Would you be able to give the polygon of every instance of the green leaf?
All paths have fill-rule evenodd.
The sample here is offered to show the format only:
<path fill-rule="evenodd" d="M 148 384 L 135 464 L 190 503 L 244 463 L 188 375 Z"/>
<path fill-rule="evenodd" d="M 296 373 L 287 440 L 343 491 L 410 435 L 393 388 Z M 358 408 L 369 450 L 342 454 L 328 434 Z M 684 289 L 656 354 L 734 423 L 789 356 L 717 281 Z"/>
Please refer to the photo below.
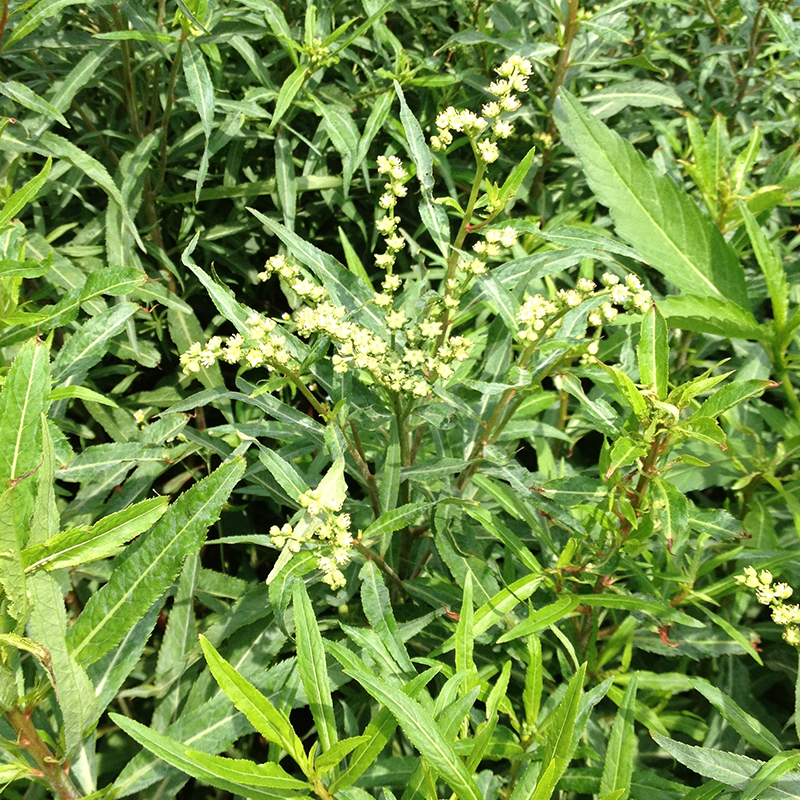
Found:
<path fill-rule="evenodd" d="M 291 463 L 284 460 L 272 449 L 261 449 L 259 453 L 259 459 L 269 471 L 278 484 L 291 499 L 296 500 L 303 494 L 309 490 L 308 486 Z"/>
<path fill-rule="evenodd" d="M 740 631 L 728 621 L 708 608 L 703 603 L 697 603 L 696 607 L 701 611 L 728 635 L 733 641 L 737 643 L 743 648 L 744 652 L 754 659 L 759 665 L 763 665 L 763 662 L 753 643 Z"/>
<path fill-rule="evenodd" d="M 605 480 L 608 481 L 613 474 L 619 469 L 633 464 L 638 459 L 647 455 L 649 448 L 641 442 L 637 442 L 626 436 L 621 436 L 615 441 L 611 451 L 609 465 L 606 471 Z"/>
<path fill-rule="evenodd" d="M 346 739 L 333 745 L 330 749 L 323 753 L 315 759 L 314 768 L 319 774 L 323 774 L 339 764 L 348 754 L 364 743 L 372 738 L 366 735 L 362 735 Z"/>
<path fill-rule="evenodd" d="M 41 414 L 46 413 L 49 407 L 50 377 L 49 348 L 42 342 L 31 340 L 20 349 L 13 362 L 0 392 L 0 487 L 7 487 L 10 481 L 19 481 L 38 467 L 41 452 L 40 437 Z"/>
<path fill-rule="evenodd" d="M 80 384 L 85 380 L 91 368 L 101 361 L 106 352 L 111 338 L 117 335 L 126 325 L 128 321 L 140 308 L 134 303 L 119 303 L 108 310 L 100 313 L 84 323 L 78 331 L 73 334 L 61 350 L 52 365 L 53 381 L 58 384 Z"/>
<path fill-rule="evenodd" d="M 47 180 L 52 166 L 52 158 L 48 158 L 44 166 L 37 176 L 30 180 L 20 189 L 12 194 L 4 204 L 0 216 L 0 225 L 4 225 L 15 217 L 19 212 L 23 208 L 34 199 Z"/>
<path fill-rule="evenodd" d="M 39 416 L 42 433 L 42 461 L 38 471 L 37 488 L 30 525 L 30 534 L 26 545 L 34 546 L 44 542 L 58 534 L 60 527 L 60 515 L 56 501 L 54 486 L 54 477 L 56 466 L 56 455 L 50 428 L 44 413 Z M 24 551 L 22 557 L 23 567 L 25 560 Z"/>
<path fill-rule="evenodd" d="M 533 573 L 541 573 L 542 566 L 526 545 L 508 528 L 499 521 L 496 517 L 484 508 L 473 508 L 466 506 L 464 510 L 471 517 L 480 522 L 483 527 L 497 537 L 519 560 L 525 566 Z"/>
<path fill-rule="evenodd" d="M 45 542 L 26 548 L 22 553 L 23 565 L 27 574 L 40 569 L 51 570 L 76 566 L 116 555 L 124 544 L 149 529 L 167 511 L 168 499 L 163 496 L 142 501 L 105 517 L 90 527 L 80 527 L 60 532 Z"/>
<path fill-rule="evenodd" d="M 23 539 L 23 532 L 20 525 L 16 519 L 15 496 L 19 486 L 12 486 L 0 494 L 0 586 L 8 602 L 7 613 L 17 621 L 17 628 L 22 632 L 28 615 L 28 602 L 26 588 L 26 580 L 21 558 L 21 551 Z"/>
<path fill-rule="evenodd" d="M 653 739 L 677 761 L 697 773 L 738 789 L 743 789 L 748 785 L 749 781 L 759 770 L 764 762 L 727 752 L 683 744 L 654 732 L 650 732 Z M 766 794 L 761 797 L 767 798 Z"/>
<path fill-rule="evenodd" d="M 637 677 L 634 673 L 625 691 L 622 702 L 616 715 L 608 744 L 599 792 L 601 796 L 619 790 L 621 791 L 620 798 L 627 798 L 633 774 L 634 759 L 636 754 L 637 744 L 634 728 L 634 714 L 637 685 Z"/>
<path fill-rule="evenodd" d="M 71 127 L 66 119 L 58 109 L 37 95 L 27 86 L 12 80 L 6 82 L 0 81 L 0 94 L 4 95 L 24 107 L 48 118 L 57 121 L 67 128 Z"/>
<path fill-rule="evenodd" d="M 785 325 L 787 317 L 789 296 L 789 288 L 785 271 L 781 261 L 755 218 L 744 203 L 740 203 L 739 207 L 757 261 L 765 278 L 772 306 L 773 314 L 776 324 L 779 329 Z"/>
<path fill-rule="evenodd" d="M 122 217 L 139 247 L 144 251 L 145 248 L 126 203 L 120 191 L 105 168 L 101 163 L 69 141 L 48 131 L 42 134 L 39 141 L 41 146 L 36 151 L 43 150 L 45 155 L 51 155 L 70 163 L 85 174 L 96 184 L 105 191 L 111 201 L 118 205 Z"/>
<path fill-rule="evenodd" d="M 72 755 L 81 743 L 84 734 L 97 717 L 97 703 L 94 690 L 85 671 L 68 651 L 66 639 L 67 623 L 63 591 L 53 576 L 42 572 L 28 578 L 27 585 L 32 603 L 29 623 L 38 642 L 46 647 L 51 657 L 53 682 L 64 725 L 65 757 Z"/>
<path fill-rule="evenodd" d="M 65 468 L 60 469 L 56 474 L 59 480 L 70 482 L 77 482 L 86 483 L 102 477 L 109 470 L 126 462 L 163 461 L 167 454 L 163 448 L 133 442 L 115 443 L 104 444 L 88 447 L 84 450 Z"/>
<path fill-rule="evenodd" d="M 29 7 L 25 16 L 15 26 L 5 46 L 7 48 L 14 44 L 35 30 L 46 20 L 56 15 L 66 7 L 78 4 L 81 0 L 42 0 Z"/>
<path fill-rule="evenodd" d="M 509 174 L 499 191 L 499 195 L 497 203 L 497 210 L 503 209 L 514 196 L 530 170 L 535 153 L 536 148 L 532 147 Z"/>
<path fill-rule="evenodd" d="M 415 669 L 408 655 L 396 621 L 393 613 L 389 595 L 378 568 L 374 561 L 367 560 L 360 572 L 362 609 L 371 626 L 381 639 L 398 665 L 409 675 L 415 674 Z"/>
<path fill-rule="evenodd" d="M 639 610 L 649 613 L 658 618 L 670 619 L 693 628 L 704 628 L 704 624 L 678 609 L 663 601 L 650 600 L 630 595 L 604 593 L 600 594 L 585 594 L 579 595 L 580 604 L 593 607 L 612 608 L 619 608 L 629 610 Z"/>
<path fill-rule="evenodd" d="M 186 756 L 200 766 L 204 767 L 217 776 L 247 787 L 254 786 L 284 790 L 301 790 L 310 788 L 308 783 L 294 778 L 276 763 L 258 763 L 245 759 L 234 759 L 221 756 L 208 754 L 194 750 L 186 750 Z M 247 789 L 243 793 L 241 789 L 236 793 L 250 796 Z"/>
<path fill-rule="evenodd" d="M 358 130 L 349 112 L 340 104 L 330 102 L 322 103 L 311 93 L 311 98 L 317 113 L 321 115 L 324 121 L 325 128 L 336 151 L 341 155 L 342 163 L 343 191 L 346 198 L 349 193 L 350 184 L 354 171 L 354 157 L 358 149 L 359 139 Z"/>
<path fill-rule="evenodd" d="M 604 88 L 592 92 L 581 97 L 582 103 L 592 103 L 591 111 L 594 117 L 600 119 L 610 116 L 628 106 L 641 107 L 652 107 L 664 105 L 674 107 L 683 107 L 683 102 L 680 97 L 671 86 L 654 81 L 645 80 L 620 81 Z"/>
<path fill-rule="evenodd" d="M 471 573 L 467 573 L 464 580 L 461 611 L 455 633 L 455 664 L 456 672 L 464 672 L 469 673 L 470 677 L 462 686 L 462 694 L 472 687 L 472 675 L 475 671 L 475 665 L 473 655 L 474 650 L 473 607 L 473 586 Z"/>
<path fill-rule="evenodd" d="M 747 379 L 749 380 L 735 381 L 724 386 L 707 399 L 694 414 L 699 417 L 708 417 L 715 419 L 732 408 L 749 399 L 761 396 L 767 389 L 776 388 L 777 384 L 770 380 Z"/>
<path fill-rule="evenodd" d="M 255 729 L 268 741 L 276 743 L 286 750 L 303 769 L 307 763 L 302 743 L 296 734 L 286 714 L 280 711 L 220 656 L 207 639 L 201 635 L 200 643 L 212 674 L 222 690 L 238 710 L 242 712 Z"/>
<path fill-rule="evenodd" d="M 92 664 L 122 640 L 127 632 L 164 593 L 165 589 L 176 577 L 184 558 L 203 546 L 208 528 L 219 518 L 223 505 L 245 470 L 245 460 L 240 456 L 221 466 L 178 498 L 149 532 L 138 539 L 117 560 L 108 582 L 92 596 L 67 636 L 71 651 L 80 664 Z"/>
<path fill-rule="evenodd" d="M 637 350 L 640 379 L 642 384 L 651 389 L 658 400 L 665 401 L 668 391 L 669 358 L 668 333 L 666 322 L 654 303 L 644 316 L 641 325 L 641 335 Z"/>
<path fill-rule="evenodd" d="M 297 661 L 301 679 L 315 724 L 318 739 L 323 752 L 330 750 L 338 741 L 324 646 L 311 603 L 302 580 L 295 579 L 293 589 L 293 597 L 296 631 Z"/>
<path fill-rule="evenodd" d="M 125 31 L 113 31 L 105 33 L 93 34 L 93 38 L 109 41 L 124 41 L 131 40 L 136 41 L 155 42 L 167 44 L 176 44 L 180 41 L 176 37 L 166 33 L 161 33 L 154 31 L 148 31 L 129 30 Z"/>
<path fill-rule="evenodd" d="M 482 795 L 471 776 L 467 772 L 465 766 L 439 728 L 436 720 L 415 701 L 387 682 L 368 674 L 345 666 L 345 671 L 349 674 L 371 695 L 390 710 L 411 742 L 450 786 L 460 800 L 482 800 Z"/>
<path fill-rule="evenodd" d="M 239 796 L 243 796 L 255 800 L 279 800 L 283 795 L 260 789 L 255 786 L 246 784 L 242 779 L 254 780 L 254 772 L 246 767 L 235 767 L 236 761 L 230 764 L 211 761 L 203 753 L 188 748 L 184 745 L 133 720 L 117 714 L 110 714 L 113 722 L 140 744 L 171 765 L 191 776 L 197 778 L 207 784 Z M 269 781 L 272 777 L 266 767 L 274 767 L 283 772 L 278 765 L 254 765 L 255 769 Z"/>
<path fill-rule="evenodd" d="M 784 774 L 800 764 L 800 755 L 797 751 L 777 752 L 767 763 L 765 763 L 756 773 L 745 788 L 739 800 L 755 800 L 760 797 L 765 797 L 768 789 Z"/>
<path fill-rule="evenodd" d="M 774 756 L 780 753 L 782 749 L 780 742 L 769 730 L 756 719 L 742 709 L 729 697 L 722 691 L 705 680 L 697 678 L 692 680 L 692 686 L 709 701 L 712 705 L 740 736 L 757 749 L 769 756 Z"/>
<path fill-rule="evenodd" d="M 0 261 L 0 277 L 7 278 L 13 277 L 34 278 L 40 277 L 46 274 L 52 268 L 52 253 L 43 262 L 36 259 L 30 258 L 23 261 L 15 260 L 4 260 Z"/>
<path fill-rule="evenodd" d="M 529 615 L 527 619 L 515 626 L 496 641 L 500 644 L 533 634 L 556 623 L 572 612 L 580 603 L 581 597 L 577 595 L 564 593 L 555 602 L 533 611 Z"/>
<path fill-rule="evenodd" d="M 394 509 L 383 514 L 364 530 L 362 537 L 365 541 L 373 541 L 406 527 L 420 517 L 423 512 L 431 508 L 432 504 L 424 502 L 415 502 Z"/>
<path fill-rule="evenodd" d="M 433 164 L 430 150 L 426 142 L 421 127 L 406 103 L 404 95 L 399 83 L 394 81 L 394 88 L 400 102 L 400 120 L 405 131 L 409 152 L 416 167 L 417 177 L 423 189 L 429 192 L 434 188 Z"/>
<path fill-rule="evenodd" d="M 297 208 L 297 183 L 292 151 L 287 137 L 282 128 L 275 138 L 274 148 L 276 183 L 284 224 L 288 230 L 293 231 Z"/>
<path fill-rule="evenodd" d="M 543 764 L 556 764 L 553 786 L 566 768 L 571 753 L 577 715 L 580 701 L 583 694 L 583 684 L 585 677 L 586 665 L 584 662 L 570 680 L 563 699 L 545 721 L 546 733 L 543 751 Z M 549 793 L 543 796 L 549 797 Z"/>
<path fill-rule="evenodd" d="M 50 397 L 51 402 L 70 399 L 80 399 L 84 401 L 97 403 L 114 408 L 119 407 L 115 401 L 105 395 L 99 393 L 86 387 L 80 386 L 64 386 L 51 388 Z"/>
<path fill-rule="evenodd" d="M 184 42 L 182 64 L 183 70 L 191 100 L 199 114 L 206 140 L 211 139 L 215 106 L 213 85 L 201 48 L 188 40 Z"/>
<path fill-rule="evenodd" d="M 600 202 L 610 208 L 617 232 L 643 255 L 657 269 L 686 294 L 732 300 L 747 309 L 749 305 L 743 271 L 733 250 L 710 219 L 704 216 L 693 200 L 666 175 L 659 175 L 653 166 L 622 137 L 591 116 L 573 96 L 561 87 L 559 101 L 566 120 L 559 121 L 559 129 L 565 140 L 580 157 L 590 186 Z"/>
<path fill-rule="evenodd" d="M 270 130 L 272 130 L 282 118 L 297 94 L 300 91 L 308 76 L 308 68 L 304 66 L 298 66 L 288 77 L 282 85 L 277 98 L 272 120 L 270 124 Z"/>
<path fill-rule="evenodd" d="M 247 320 L 249 316 L 255 312 L 237 301 L 234 293 L 227 287 L 213 280 L 211 276 L 196 264 L 191 256 L 195 249 L 201 233 L 198 231 L 183 252 L 181 258 L 182 263 L 192 271 L 206 290 L 220 313 L 235 326 L 238 332 L 244 336 L 248 336 Z"/>

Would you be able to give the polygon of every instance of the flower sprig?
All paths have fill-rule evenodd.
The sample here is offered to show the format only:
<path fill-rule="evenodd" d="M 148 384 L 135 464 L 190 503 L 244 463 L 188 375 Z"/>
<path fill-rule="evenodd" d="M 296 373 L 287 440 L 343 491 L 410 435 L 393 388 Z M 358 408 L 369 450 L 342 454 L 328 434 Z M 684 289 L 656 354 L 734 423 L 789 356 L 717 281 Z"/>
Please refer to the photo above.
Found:
<path fill-rule="evenodd" d="M 280 549 L 287 547 L 293 553 L 298 553 L 302 545 L 316 539 L 316 548 L 318 556 L 317 566 L 323 573 L 322 580 L 334 590 L 344 587 L 347 583 L 340 568 L 350 562 L 354 540 L 350 529 L 351 523 L 350 514 L 340 513 L 343 505 L 342 500 L 323 499 L 322 494 L 318 489 L 312 489 L 300 495 L 299 500 L 301 506 L 312 519 L 311 523 L 301 523 L 293 527 L 287 523 L 280 527 L 273 525 L 268 531 L 273 544 Z"/>
<path fill-rule="evenodd" d="M 764 570 L 757 572 L 754 567 L 749 566 L 744 569 L 743 574 L 736 576 L 736 581 L 740 584 L 755 590 L 756 599 L 762 604 L 771 607 L 771 615 L 774 622 L 778 625 L 784 627 L 783 638 L 787 643 L 796 647 L 800 646 L 800 605 L 785 603 L 793 595 L 793 590 L 787 583 L 773 583 L 773 577 L 770 571 Z"/>
<path fill-rule="evenodd" d="M 457 110 L 451 106 L 438 114 L 436 120 L 437 134 L 430 138 L 432 150 L 443 150 L 454 141 L 453 132 L 468 136 L 478 157 L 486 164 L 494 163 L 499 157 L 498 140 L 507 139 L 513 135 L 515 128 L 502 114 L 518 111 L 521 103 L 515 92 L 528 92 L 528 79 L 532 72 L 531 62 L 515 54 L 495 70 L 500 79 L 490 83 L 489 90 L 497 99 L 482 105 L 481 116 L 470 110 Z"/>
<path fill-rule="evenodd" d="M 627 275 L 623 284 L 614 273 L 604 273 L 601 279 L 602 288 L 598 289 L 597 284 L 589 278 L 578 279 L 575 289 L 560 289 L 551 300 L 539 294 L 528 296 L 518 311 L 517 319 L 520 324 L 518 338 L 533 345 L 543 337 L 552 337 L 559 328 L 565 311 L 579 306 L 589 298 L 606 295 L 610 300 L 588 313 L 587 322 L 601 332 L 603 326 L 616 318 L 620 309 L 643 313 L 653 300 L 650 292 L 644 289 L 638 277 L 632 274 Z M 588 353 L 595 356 L 598 348 L 599 333 L 588 347 Z"/>

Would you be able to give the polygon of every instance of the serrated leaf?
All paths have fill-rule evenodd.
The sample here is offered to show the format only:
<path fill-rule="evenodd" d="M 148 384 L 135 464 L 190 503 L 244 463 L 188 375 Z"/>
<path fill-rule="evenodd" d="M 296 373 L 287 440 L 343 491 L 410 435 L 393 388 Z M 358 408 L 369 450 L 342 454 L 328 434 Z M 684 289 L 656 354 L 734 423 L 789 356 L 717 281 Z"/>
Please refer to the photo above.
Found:
<path fill-rule="evenodd" d="M 112 720 L 124 731 L 143 746 L 168 763 L 185 773 L 219 789 L 255 800 L 277 800 L 281 795 L 245 783 L 242 779 L 256 780 L 255 775 L 246 767 L 236 766 L 236 761 L 230 759 L 234 764 L 218 763 L 199 751 L 193 750 L 180 743 L 137 722 L 117 714 L 110 714 Z M 271 780 L 270 771 L 262 768 L 275 767 L 284 772 L 278 765 L 254 765 L 256 773 L 260 773 L 264 779 Z M 300 786 L 305 785 L 297 781 Z M 234 774 L 237 778 L 231 779 Z M 295 785 L 290 788 L 299 788 Z"/>
<path fill-rule="evenodd" d="M 28 578 L 27 585 L 32 603 L 29 623 L 38 642 L 46 647 L 51 657 L 53 681 L 57 699 L 64 723 L 65 753 L 67 757 L 74 753 L 80 744 L 84 734 L 95 720 L 97 709 L 97 703 L 93 688 L 85 671 L 68 651 L 66 639 L 67 623 L 63 592 L 53 576 L 41 572 Z"/>
<path fill-rule="evenodd" d="M 546 628 L 556 623 L 572 612 L 580 603 L 581 597 L 573 594 L 563 594 L 555 602 L 538 609 L 532 610 L 527 619 L 519 623 L 497 640 L 498 644 L 517 639 L 523 636 L 528 636 Z"/>
<path fill-rule="evenodd" d="M 71 127 L 61 112 L 54 106 L 37 95 L 28 86 L 12 80 L 7 82 L 0 81 L 0 94 L 4 95 L 25 108 L 58 122 L 67 128 Z"/>
<path fill-rule="evenodd" d="M 58 384 L 80 384 L 85 380 L 91 368 L 101 361 L 106 352 L 110 339 L 119 333 L 126 325 L 128 321 L 140 308 L 134 303 L 119 303 L 107 311 L 102 312 L 84 323 L 78 331 L 74 333 L 61 350 L 52 365 L 53 381 Z"/>
<path fill-rule="evenodd" d="M 606 753 L 606 757 L 600 783 L 599 794 L 605 795 L 619 790 L 619 798 L 627 798 L 632 777 L 637 745 L 634 729 L 634 713 L 637 688 L 637 677 L 634 673 L 625 691 L 622 702 L 616 714 Z"/>
<path fill-rule="evenodd" d="M 768 388 L 775 388 L 776 384 L 772 381 L 768 380 L 748 379 L 750 380 L 735 381 L 724 386 L 707 399 L 694 414 L 699 417 L 708 417 L 715 419 L 746 400 L 761 396 Z"/>
<path fill-rule="evenodd" d="M 781 752 L 782 746 L 778 739 L 760 722 L 742 709 L 729 697 L 722 691 L 705 680 L 700 678 L 691 680 L 694 689 L 703 695 L 740 736 L 763 753 L 769 756 L 776 756 Z"/>
<path fill-rule="evenodd" d="M 407 737 L 454 791 L 459 800 L 482 800 L 482 795 L 472 778 L 433 718 L 416 702 L 393 686 L 378 678 L 345 666 L 345 670 L 371 695 L 390 710 L 401 726 Z"/>
<path fill-rule="evenodd" d="M 184 557 L 202 547 L 208 529 L 219 517 L 223 506 L 245 470 L 245 460 L 241 456 L 224 464 L 178 498 L 149 532 L 138 539 L 117 560 L 108 582 L 92 596 L 67 636 L 71 651 L 80 664 L 92 664 L 119 643 L 133 624 L 141 618 L 177 575 Z"/>
<path fill-rule="evenodd" d="M 308 76 L 308 68 L 305 66 L 298 66 L 287 78 L 282 85 L 277 98 L 270 126 L 272 130 L 282 118 L 297 94 L 302 88 Z"/>
<path fill-rule="evenodd" d="M 610 458 L 609 465 L 606 471 L 605 478 L 607 481 L 619 468 L 631 465 L 638 459 L 646 456 L 649 448 L 640 442 L 635 441 L 629 437 L 625 436 L 621 436 L 615 442 L 612 448 Z"/>
<path fill-rule="evenodd" d="M 76 566 L 115 555 L 125 543 L 149 529 L 167 510 L 168 498 L 156 497 L 135 504 L 119 512 L 106 516 L 92 526 L 69 529 L 57 534 L 43 543 L 28 547 L 22 552 L 23 565 L 27 574 L 42 569 L 50 570 Z"/>
<path fill-rule="evenodd" d="M 410 675 L 414 674 L 415 670 L 407 652 L 392 610 L 389 593 L 382 579 L 380 571 L 374 561 L 369 560 L 364 565 L 359 574 L 361 581 L 361 597 L 364 613 L 372 628 L 380 637 L 394 659 L 401 668 Z"/>
<path fill-rule="evenodd" d="M 0 494 L 0 586 L 8 602 L 7 614 L 17 621 L 17 628 L 23 631 L 28 613 L 28 603 L 24 570 L 21 558 L 23 532 L 20 525 L 15 518 L 15 496 L 18 486 L 12 486 Z"/>
<path fill-rule="evenodd" d="M 293 599 L 296 630 L 297 662 L 303 686 L 315 724 L 318 738 L 322 752 L 328 751 L 338 740 L 326 660 L 325 651 L 314 612 L 303 581 L 295 578 L 293 589 Z"/>
<path fill-rule="evenodd" d="M 48 158 L 42 170 L 32 179 L 17 191 L 13 193 L 3 205 L 2 211 L 0 211 L 0 225 L 4 225 L 15 217 L 19 212 L 23 208 L 34 199 L 47 180 L 52 166 L 52 159 Z"/>
<path fill-rule="evenodd" d="M 668 334 L 666 322 L 656 306 L 652 305 L 642 319 L 640 340 L 637 349 L 638 362 L 640 375 L 640 382 L 651 390 L 658 400 L 665 400 L 668 392 L 669 357 Z"/>
<path fill-rule="evenodd" d="M 287 716 L 280 711 L 220 656 L 207 639 L 201 636 L 200 640 L 202 648 L 212 674 L 222 690 L 239 711 L 243 713 L 257 731 L 269 741 L 277 743 L 286 750 L 301 767 L 306 764 L 306 758 L 302 743 L 296 734 Z"/>
<path fill-rule="evenodd" d="M 733 250 L 710 219 L 704 216 L 693 200 L 666 175 L 659 175 L 651 164 L 624 139 L 588 113 L 579 101 L 561 87 L 559 99 L 567 120 L 559 122 L 559 129 L 566 142 L 579 154 L 589 183 L 600 202 L 610 208 L 617 232 L 634 247 L 657 269 L 686 294 L 732 300 L 747 309 L 749 305 L 743 271 Z"/>

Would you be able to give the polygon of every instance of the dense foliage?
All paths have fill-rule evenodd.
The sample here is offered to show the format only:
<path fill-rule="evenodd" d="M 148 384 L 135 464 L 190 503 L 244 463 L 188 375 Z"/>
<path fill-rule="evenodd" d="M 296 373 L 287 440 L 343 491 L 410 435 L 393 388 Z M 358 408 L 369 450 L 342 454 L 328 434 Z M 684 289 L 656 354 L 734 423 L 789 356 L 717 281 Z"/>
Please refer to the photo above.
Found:
<path fill-rule="evenodd" d="M 342 0 L 311 5 L 294 0 L 159 0 L 158 4 L 3 0 L 0 41 L 0 787 L 7 798 L 319 798 L 323 800 L 581 800 L 773 799 L 800 797 L 800 607 L 790 601 L 800 586 L 800 374 L 797 236 L 800 8 L 780 0 L 616 0 L 588 7 L 575 0 Z"/>

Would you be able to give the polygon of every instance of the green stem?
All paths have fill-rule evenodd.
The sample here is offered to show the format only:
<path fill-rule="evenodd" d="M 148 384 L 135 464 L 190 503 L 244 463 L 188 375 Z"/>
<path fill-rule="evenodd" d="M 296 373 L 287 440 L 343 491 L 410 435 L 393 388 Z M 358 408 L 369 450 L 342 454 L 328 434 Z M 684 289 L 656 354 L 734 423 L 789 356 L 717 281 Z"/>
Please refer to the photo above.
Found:
<path fill-rule="evenodd" d="M 455 274 L 460 251 L 468 233 L 471 229 L 470 223 L 479 194 L 481 185 L 486 169 L 486 165 L 476 152 L 476 173 L 472 185 L 468 202 L 459 230 L 453 243 L 448 261 L 443 294 L 446 299 L 451 293 L 449 284 Z M 436 342 L 435 351 L 443 344 L 447 337 L 450 323 L 450 311 L 446 310 L 441 332 Z"/>
<path fill-rule="evenodd" d="M 77 800 L 83 796 L 73 784 L 68 773 L 41 738 L 35 728 L 28 713 L 16 706 L 6 712 L 6 716 L 18 735 L 20 745 L 27 750 L 35 762 L 43 777 L 47 782 L 53 795 L 61 800 Z"/>

